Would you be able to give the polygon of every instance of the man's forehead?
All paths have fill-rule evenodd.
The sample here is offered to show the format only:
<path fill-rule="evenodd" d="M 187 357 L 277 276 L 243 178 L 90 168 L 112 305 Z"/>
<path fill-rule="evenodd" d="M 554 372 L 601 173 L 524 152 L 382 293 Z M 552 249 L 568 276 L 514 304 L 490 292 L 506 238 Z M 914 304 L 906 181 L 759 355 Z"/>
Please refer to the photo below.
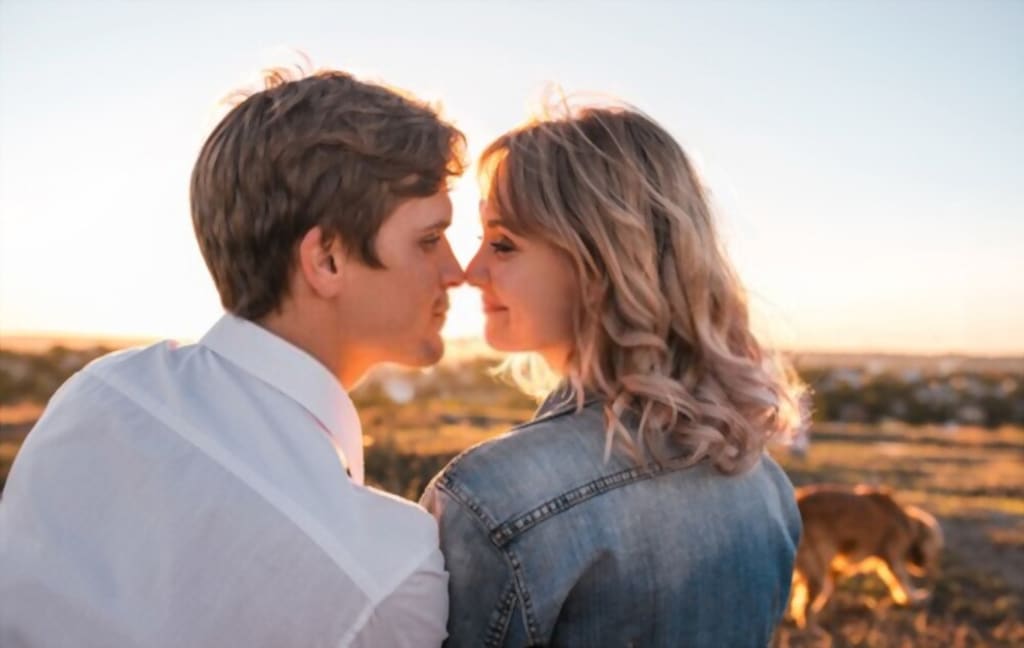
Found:
<path fill-rule="evenodd" d="M 417 229 L 431 229 L 446 228 L 451 225 L 453 208 L 450 198 L 446 192 L 440 192 L 428 197 L 411 198 L 401 203 L 388 219 L 388 224 L 404 228 Z"/>
<path fill-rule="evenodd" d="M 434 196 L 437 200 L 432 202 L 426 210 L 430 214 L 423 217 L 430 222 L 423 226 L 432 229 L 438 228 L 445 229 L 451 225 L 453 216 L 453 206 L 448 192 L 444 191 Z"/>

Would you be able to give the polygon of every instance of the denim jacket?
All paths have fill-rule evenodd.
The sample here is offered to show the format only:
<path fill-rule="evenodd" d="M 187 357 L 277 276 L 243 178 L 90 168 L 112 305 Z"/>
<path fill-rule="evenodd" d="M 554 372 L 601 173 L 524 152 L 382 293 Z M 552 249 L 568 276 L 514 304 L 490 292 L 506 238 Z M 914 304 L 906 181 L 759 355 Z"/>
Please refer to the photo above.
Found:
<path fill-rule="evenodd" d="M 801 524 L 790 481 L 767 454 L 750 471 L 738 476 L 722 476 L 706 461 L 689 468 L 642 467 L 616 451 L 604 462 L 605 427 L 601 403 L 591 399 L 582 409 L 550 397 L 534 420 L 458 455 L 428 486 L 421 502 L 437 519 L 449 575 L 450 609 L 447 646 L 705 646 L 714 648 L 767 645 L 786 605 Z"/>

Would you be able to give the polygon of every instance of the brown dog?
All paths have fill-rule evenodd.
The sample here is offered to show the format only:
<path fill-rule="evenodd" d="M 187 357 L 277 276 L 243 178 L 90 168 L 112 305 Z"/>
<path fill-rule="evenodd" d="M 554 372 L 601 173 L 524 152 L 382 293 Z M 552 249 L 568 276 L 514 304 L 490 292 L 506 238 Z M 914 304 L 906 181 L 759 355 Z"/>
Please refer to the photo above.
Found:
<path fill-rule="evenodd" d="M 898 505 L 887 490 L 862 486 L 854 487 L 817 485 L 797 489 L 797 499 L 803 522 L 803 532 L 796 556 L 789 612 L 799 628 L 814 623 L 814 616 L 822 610 L 832 593 L 837 577 L 874 571 L 885 582 L 894 601 L 900 605 L 927 599 L 928 590 L 914 588 L 908 575 L 929 576 L 936 572 L 943 541 L 941 529 L 933 516 L 916 507 Z"/>

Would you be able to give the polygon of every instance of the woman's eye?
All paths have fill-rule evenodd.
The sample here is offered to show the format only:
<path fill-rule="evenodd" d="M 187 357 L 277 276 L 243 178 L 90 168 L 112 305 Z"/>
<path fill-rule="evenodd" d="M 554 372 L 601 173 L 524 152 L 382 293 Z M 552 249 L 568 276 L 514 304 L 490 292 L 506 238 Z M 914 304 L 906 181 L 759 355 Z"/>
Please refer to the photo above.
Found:
<path fill-rule="evenodd" d="M 438 235 L 435 235 L 422 240 L 420 245 L 425 249 L 429 250 L 435 248 L 442 238 Z"/>
<path fill-rule="evenodd" d="M 506 240 L 504 237 L 491 242 L 490 245 L 495 253 L 502 254 L 516 250 L 514 246 L 507 238 Z"/>

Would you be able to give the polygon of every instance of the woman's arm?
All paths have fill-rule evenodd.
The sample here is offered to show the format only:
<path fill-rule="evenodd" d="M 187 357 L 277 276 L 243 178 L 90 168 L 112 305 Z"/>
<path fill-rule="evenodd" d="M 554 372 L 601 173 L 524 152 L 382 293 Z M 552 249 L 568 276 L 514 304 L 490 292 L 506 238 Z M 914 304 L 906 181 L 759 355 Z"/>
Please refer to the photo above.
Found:
<path fill-rule="evenodd" d="M 508 554 L 491 541 L 487 523 L 458 495 L 436 480 L 429 485 L 420 502 L 438 521 L 441 547 L 449 574 L 449 614 L 447 647 L 527 645 L 526 634 L 515 575 Z"/>

